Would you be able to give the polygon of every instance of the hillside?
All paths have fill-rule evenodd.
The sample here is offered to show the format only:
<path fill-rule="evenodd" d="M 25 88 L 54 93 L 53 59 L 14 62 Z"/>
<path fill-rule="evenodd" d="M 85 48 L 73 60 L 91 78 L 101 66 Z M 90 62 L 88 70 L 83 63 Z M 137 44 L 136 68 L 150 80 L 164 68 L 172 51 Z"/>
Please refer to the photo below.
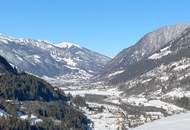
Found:
<path fill-rule="evenodd" d="M 43 80 L 36 77 L 23 72 L 19 73 L 13 68 L 11 66 L 3 57 L 0 57 L 0 66 L 1 70 L 0 81 L 0 123 L 0 129 L 19 130 L 31 129 L 32 130 L 44 130 L 50 129 L 50 130 L 54 129 L 61 130 L 66 129 L 83 130 L 88 128 L 88 124 L 90 121 L 78 110 L 73 106 L 69 105 L 68 101 L 71 100 L 63 92 L 57 89 L 53 88 L 50 84 Z"/>
<path fill-rule="evenodd" d="M 118 73 L 120 73 L 126 70 L 130 66 L 132 66 L 142 60 L 146 58 L 155 52 L 159 50 L 164 46 L 170 41 L 174 39 L 180 35 L 186 28 L 190 27 L 190 25 L 186 24 L 179 24 L 175 25 L 162 27 L 152 32 L 148 33 L 140 39 L 137 43 L 132 46 L 128 48 L 124 49 L 118 54 L 106 65 L 104 71 L 98 76 L 105 79 L 110 78 Z"/>

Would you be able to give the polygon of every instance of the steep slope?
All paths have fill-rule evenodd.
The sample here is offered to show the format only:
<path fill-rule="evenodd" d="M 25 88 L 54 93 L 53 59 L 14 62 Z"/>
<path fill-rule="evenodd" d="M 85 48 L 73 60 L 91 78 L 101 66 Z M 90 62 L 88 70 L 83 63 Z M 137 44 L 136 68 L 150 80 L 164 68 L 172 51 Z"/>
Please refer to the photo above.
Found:
<path fill-rule="evenodd" d="M 9 63 L 2 57 L 0 57 L 0 66 L 2 75 L 0 75 L 0 106 L 1 112 L 0 119 L 1 129 L 18 129 L 22 130 L 26 129 L 37 130 L 41 130 L 48 129 L 52 130 L 56 129 L 61 130 L 69 129 L 78 130 L 83 130 L 88 128 L 88 119 L 80 112 L 68 103 L 69 99 L 64 93 L 54 88 L 49 84 L 43 80 L 36 77 L 23 72 L 21 73 L 15 73 L 16 69 L 13 69 Z M 5 116 L 6 118 L 2 117 Z"/>
<path fill-rule="evenodd" d="M 143 59 L 147 57 L 153 53 L 158 50 L 165 45 L 170 41 L 174 39 L 180 35 L 186 28 L 190 27 L 190 25 L 183 24 L 180 24 L 176 25 L 163 27 L 152 32 L 147 34 L 141 39 L 133 46 L 123 50 L 105 66 L 105 70 L 103 75 L 102 77 L 111 75 L 112 74 L 114 75 L 121 72 L 123 70 L 124 70 L 130 65 L 134 64 Z"/>
<path fill-rule="evenodd" d="M 16 69 L 12 68 L 12 66 L 7 62 L 8 61 L 1 56 L 0 57 L 0 69 L 2 74 L 0 77 L 0 96 L 4 98 L 11 99 L 17 99 L 21 101 L 28 100 L 42 100 L 46 101 L 57 100 L 63 100 L 67 101 L 67 97 L 63 95 L 65 94 L 58 92 L 60 91 L 55 91 L 53 87 L 49 84 L 43 80 L 36 77 L 23 72 L 22 73 L 18 73 Z"/>
<path fill-rule="evenodd" d="M 112 81 L 113 81 L 116 83 L 123 82 L 127 81 L 131 79 L 137 78 L 142 75 L 152 70 L 156 70 L 156 68 L 166 66 L 167 69 L 171 67 L 167 66 L 176 63 L 176 65 L 172 67 L 177 67 L 181 65 L 187 65 L 185 68 L 181 68 L 183 69 L 188 69 L 188 63 L 188 59 L 190 55 L 188 50 L 190 46 L 190 42 L 189 38 L 190 32 L 190 28 L 188 28 L 176 38 L 171 41 L 159 50 L 154 53 L 148 57 L 140 61 L 135 64 L 131 65 L 128 66 L 127 70 L 117 75 L 115 75 Z M 167 74 L 172 71 L 173 70 L 168 70 Z M 177 74 L 180 72 L 176 70 L 178 69 L 173 69 L 179 72 L 175 74 Z"/>
<path fill-rule="evenodd" d="M 6 61 L 8 60 L 5 60 L 1 55 L 0 57 L 0 71 L 1 75 L 3 73 L 9 73 L 16 74 L 17 72 L 15 68 L 11 68 L 13 67 Z"/>
<path fill-rule="evenodd" d="M 89 50 L 85 48 L 80 47 L 76 45 L 72 45 L 71 43 L 63 43 L 60 45 L 53 45 L 53 44 L 46 41 L 35 40 L 27 39 L 19 39 L 12 37 L 1 35 L 0 36 L 0 55 L 4 56 L 10 63 L 16 66 L 19 70 L 23 70 L 25 71 L 41 77 L 43 76 L 47 78 L 47 77 L 52 78 L 56 78 L 62 76 L 67 78 L 65 79 L 77 78 L 86 79 L 102 70 L 104 66 L 110 59 L 110 58 Z"/>

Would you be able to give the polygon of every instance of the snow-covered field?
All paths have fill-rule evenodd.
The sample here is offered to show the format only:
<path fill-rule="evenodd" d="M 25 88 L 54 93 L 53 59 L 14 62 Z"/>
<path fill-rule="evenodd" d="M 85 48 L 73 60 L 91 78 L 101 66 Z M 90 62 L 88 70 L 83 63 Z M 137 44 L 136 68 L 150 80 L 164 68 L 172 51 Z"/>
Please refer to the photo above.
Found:
<path fill-rule="evenodd" d="M 182 113 L 184 114 L 180 114 L 172 116 L 165 118 L 163 118 L 159 120 L 149 123 L 146 124 L 138 127 L 137 128 L 129 129 L 132 130 L 190 130 L 190 124 L 189 126 L 190 120 L 190 113 Z"/>
<path fill-rule="evenodd" d="M 8 113 L 4 111 L 4 110 L 0 108 L 0 117 L 7 117 L 8 115 Z"/>
<path fill-rule="evenodd" d="M 169 103 L 167 103 L 158 99 L 147 100 L 146 98 L 139 96 L 129 96 L 131 97 L 121 99 L 121 102 L 126 103 L 137 106 L 150 106 L 154 107 L 161 108 L 167 111 L 168 114 L 178 113 L 186 111 L 182 108 L 181 108 Z"/>
<path fill-rule="evenodd" d="M 125 121 L 123 115 L 124 117 L 124 112 L 118 107 L 113 105 L 103 104 L 92 103 L 88 103 L 90 107 L 95 108 L 100 107 L 98 108 L 103 107 L 104 107 L 103 111 L 101 112 L 97 112 L 93 111 L 83 110 L 85 111 L 85 115 L 87 115 L 89 119 L 91 119 L 94 123 L 93 130 L 118 130 L 118 129 L 120 130 L 122 126 L 126 126 Z"/>
<path fill-rule="evenodd" d="M 93 94 L 98 95 L 109 96 L 113 96 L 111 97 L 116 96 L 120 96 L 118 95 L 122 92 L 118 91 L 118 89 L 114 88 L 107 89 L 101 88 L 96 88 L 94 89 L 82 89 L 76 90 L 78 89 L 68 90 L 64 90 L 65 93 L 70 93 L 74 96 L 78 95 L 83 96 L 86 94 Z"/>
<path fill-rule="evenodd" d="M 82 108 L 83 111 L 86 116 L 94 122 L 93 129 L 94 130 L 121 130 L 122 125 L 123 126 L 126 126 L 126 122 L 124 117 L 124 113 L 122 109 L 118 106 L 110 103 L 115 103 L 111 101 L 118 98 L 121 92 L 118 89 L 114 88 L 107 88 L 104 86 L 99 86 L 93 89 L 71 89 L 65 90 L 63 91 L 67 94 L 70 93 L 74 96 L 78 95 L 83 96 L 87 95 L 85 94 L 96 95 L 107 96 L 109 100 L 106 100 L 100 103 L 88 102 L 87 103 L 89 106 L 90 107 L 95 109 L 103 107 L 103 111 L 89 111 L 88 109 Z"/>

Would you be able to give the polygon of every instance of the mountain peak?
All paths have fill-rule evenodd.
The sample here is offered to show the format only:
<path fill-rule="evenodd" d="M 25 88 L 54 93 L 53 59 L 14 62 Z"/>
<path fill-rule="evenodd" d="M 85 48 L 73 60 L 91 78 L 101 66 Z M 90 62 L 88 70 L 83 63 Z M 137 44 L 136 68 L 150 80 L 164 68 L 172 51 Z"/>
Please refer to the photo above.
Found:
<path fill-rule="evenodd" d="M 63 42 L 56 44 L 57 47 L 64 48 L 69 48 L 73 47 L 82 48 L 80 46 L 74 43 L 70 42 Z"/>

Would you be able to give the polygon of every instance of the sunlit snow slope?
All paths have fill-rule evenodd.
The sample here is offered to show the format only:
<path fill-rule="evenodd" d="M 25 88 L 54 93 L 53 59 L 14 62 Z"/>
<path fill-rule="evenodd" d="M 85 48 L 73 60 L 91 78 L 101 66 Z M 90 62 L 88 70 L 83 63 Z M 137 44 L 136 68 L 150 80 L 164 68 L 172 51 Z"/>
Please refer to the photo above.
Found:
<path fill-rule="evenodd" d="M 189 126 L 190 120 L 190 113 L 186 113 L 184 114 L 180 114 L 165 118 L 155 121 L 151 123 L 148 123 L 139 127 L 132 129 L 129 130 L 190 130 L 190 124 Z"/>

